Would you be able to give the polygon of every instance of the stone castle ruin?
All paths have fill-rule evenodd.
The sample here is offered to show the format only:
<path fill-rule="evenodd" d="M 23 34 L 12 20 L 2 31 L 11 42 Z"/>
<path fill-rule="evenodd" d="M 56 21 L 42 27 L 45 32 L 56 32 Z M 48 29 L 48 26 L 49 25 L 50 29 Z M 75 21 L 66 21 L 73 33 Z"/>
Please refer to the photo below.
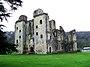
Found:
<path fill-rule="evenodd" d="M 16 22 L 15 25 L 15 44 L 19 45 L 18 46 L 17 48 L 18 52 L 16 53 L 21 54 L 27 54 L 31 53 L 42 54 L 54 53 L 67 52 L 73 52 L 77 51 L 77 43 L 76 34 L 76 30 L 73 30 L 69 32 L 67 36 L 66 35 L 66 34 L 63 28 L 62 27 L 61 25 L 59 29 L 56 29 L 56 25 L 55 22 L 56 24 L 55 20 L 49 20 L 49 16 L 46 12 L 45 14 L 42 9 L 38 9 L 34 11 L 33 15 L 34 19 L 30 20 L 27 20 L 27 16 L 23 15 L 22 14 Z"/>

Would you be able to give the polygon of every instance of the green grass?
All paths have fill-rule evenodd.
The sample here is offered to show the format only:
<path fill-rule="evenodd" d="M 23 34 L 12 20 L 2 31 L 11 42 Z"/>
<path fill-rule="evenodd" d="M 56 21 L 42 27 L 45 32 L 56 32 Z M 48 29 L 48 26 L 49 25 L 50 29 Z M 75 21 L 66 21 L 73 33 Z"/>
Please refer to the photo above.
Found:
<path fill-rule="evenodd" d="M 70 54 L 58 54 L 44 55 L 0 55 L 0 67 L 90 67 L 90 53 L 70 53 L 72 54 L 68 53 Z"/>

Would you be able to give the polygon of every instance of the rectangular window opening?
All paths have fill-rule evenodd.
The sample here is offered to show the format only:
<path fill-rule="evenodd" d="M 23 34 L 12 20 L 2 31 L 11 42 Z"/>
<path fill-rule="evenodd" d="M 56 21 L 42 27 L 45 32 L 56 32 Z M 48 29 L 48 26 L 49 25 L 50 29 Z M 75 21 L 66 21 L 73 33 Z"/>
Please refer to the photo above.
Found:
<path fill-rule="evenodd" d="M 18 37 L 21 38 L 21 36 Z"/>
<path fill-rule="evenodd" d="M 18 31 L 21 32 L 21 30 Z"/>
<path fill-rule="evenodd" d="M 40 20 L 40 24 L 42 24 L 42 20 Z"/>
<path fill-rule="evenodd" d="M 43 38 L 43 35 L 41 35 L 41 38 Z"/>
<path fill-rule="evenodd" d="M 17 45 L 18 44 L 18 40 L 16 40 Z"/>
<path fill-rule="evenodd" d="M 38 35 L 38 32 L 36 32 L 36 35 Z"/>
<path fill-rule="evenodd" d="M 51 40 L 51 35 L 50 38 Z"/>

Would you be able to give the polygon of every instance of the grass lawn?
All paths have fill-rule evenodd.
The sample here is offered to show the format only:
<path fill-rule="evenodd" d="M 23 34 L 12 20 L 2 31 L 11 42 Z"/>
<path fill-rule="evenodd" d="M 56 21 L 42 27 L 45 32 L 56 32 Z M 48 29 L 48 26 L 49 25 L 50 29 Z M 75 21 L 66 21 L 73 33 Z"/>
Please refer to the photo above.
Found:
<path fill-rule="evenodd" d="M 0 55 L 0 67 L 90 67 L 90 53 L 70 53 L 72 54 L 68 53 L 70 54 L 58 54 L 44 55 Z"/>

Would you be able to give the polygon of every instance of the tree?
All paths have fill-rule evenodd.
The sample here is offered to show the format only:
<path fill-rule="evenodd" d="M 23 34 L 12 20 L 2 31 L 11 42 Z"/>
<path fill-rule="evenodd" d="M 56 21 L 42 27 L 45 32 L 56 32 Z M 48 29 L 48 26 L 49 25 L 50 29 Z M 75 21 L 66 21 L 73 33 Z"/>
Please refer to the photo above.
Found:
<path fill-rule="evenodd" d="M 7 17 L 10 17 L 11 12 L 10 14 L 8 11 L 13 10 L 18 10 L 16 9 L 20 6 L 22 6 L 22 1 L 20 0 L 0 0 L 0 19 L 2 23 L 3 19 L 7 20 Z M 9 8 L 5 8 L 5 3 L 7 3 L 10 8 L 9 10 Z"/>
<path fill-rule="evenodd" d="M 17 45 L 10 43 L 7 41 L 7 37 L 5 35 L 5 31 L 4 33 L 1 29 L 0 32 L 0 54 L 6 54 L 10 53 L 14 51 L 16 51 L 16 47 Z"/>
<path fill-rule="evenodd" d="M 10 10 L 18 10 L 16 9 L 20 6 L 22 6 L 22 1 L 20 0 L 0 0 L 0 22 L 3 22 L 4 18 L 7 22 L 7 18 L 8 16 L 9 18 L 11 13 L 7 12 Z M 4 26 L 5 25 L 1 25 L 0 23 L 0 54 L 5 54 L 10 53 L 14 51 L 16 51 L 16 45 L 8 42 L 7 39 L 6 35 L 5 37 L 5 32 L 2 31 L 2 30 Z M 5 8 L 5 3 L 7 3 L 10 8 L 11 9 Z"/>

